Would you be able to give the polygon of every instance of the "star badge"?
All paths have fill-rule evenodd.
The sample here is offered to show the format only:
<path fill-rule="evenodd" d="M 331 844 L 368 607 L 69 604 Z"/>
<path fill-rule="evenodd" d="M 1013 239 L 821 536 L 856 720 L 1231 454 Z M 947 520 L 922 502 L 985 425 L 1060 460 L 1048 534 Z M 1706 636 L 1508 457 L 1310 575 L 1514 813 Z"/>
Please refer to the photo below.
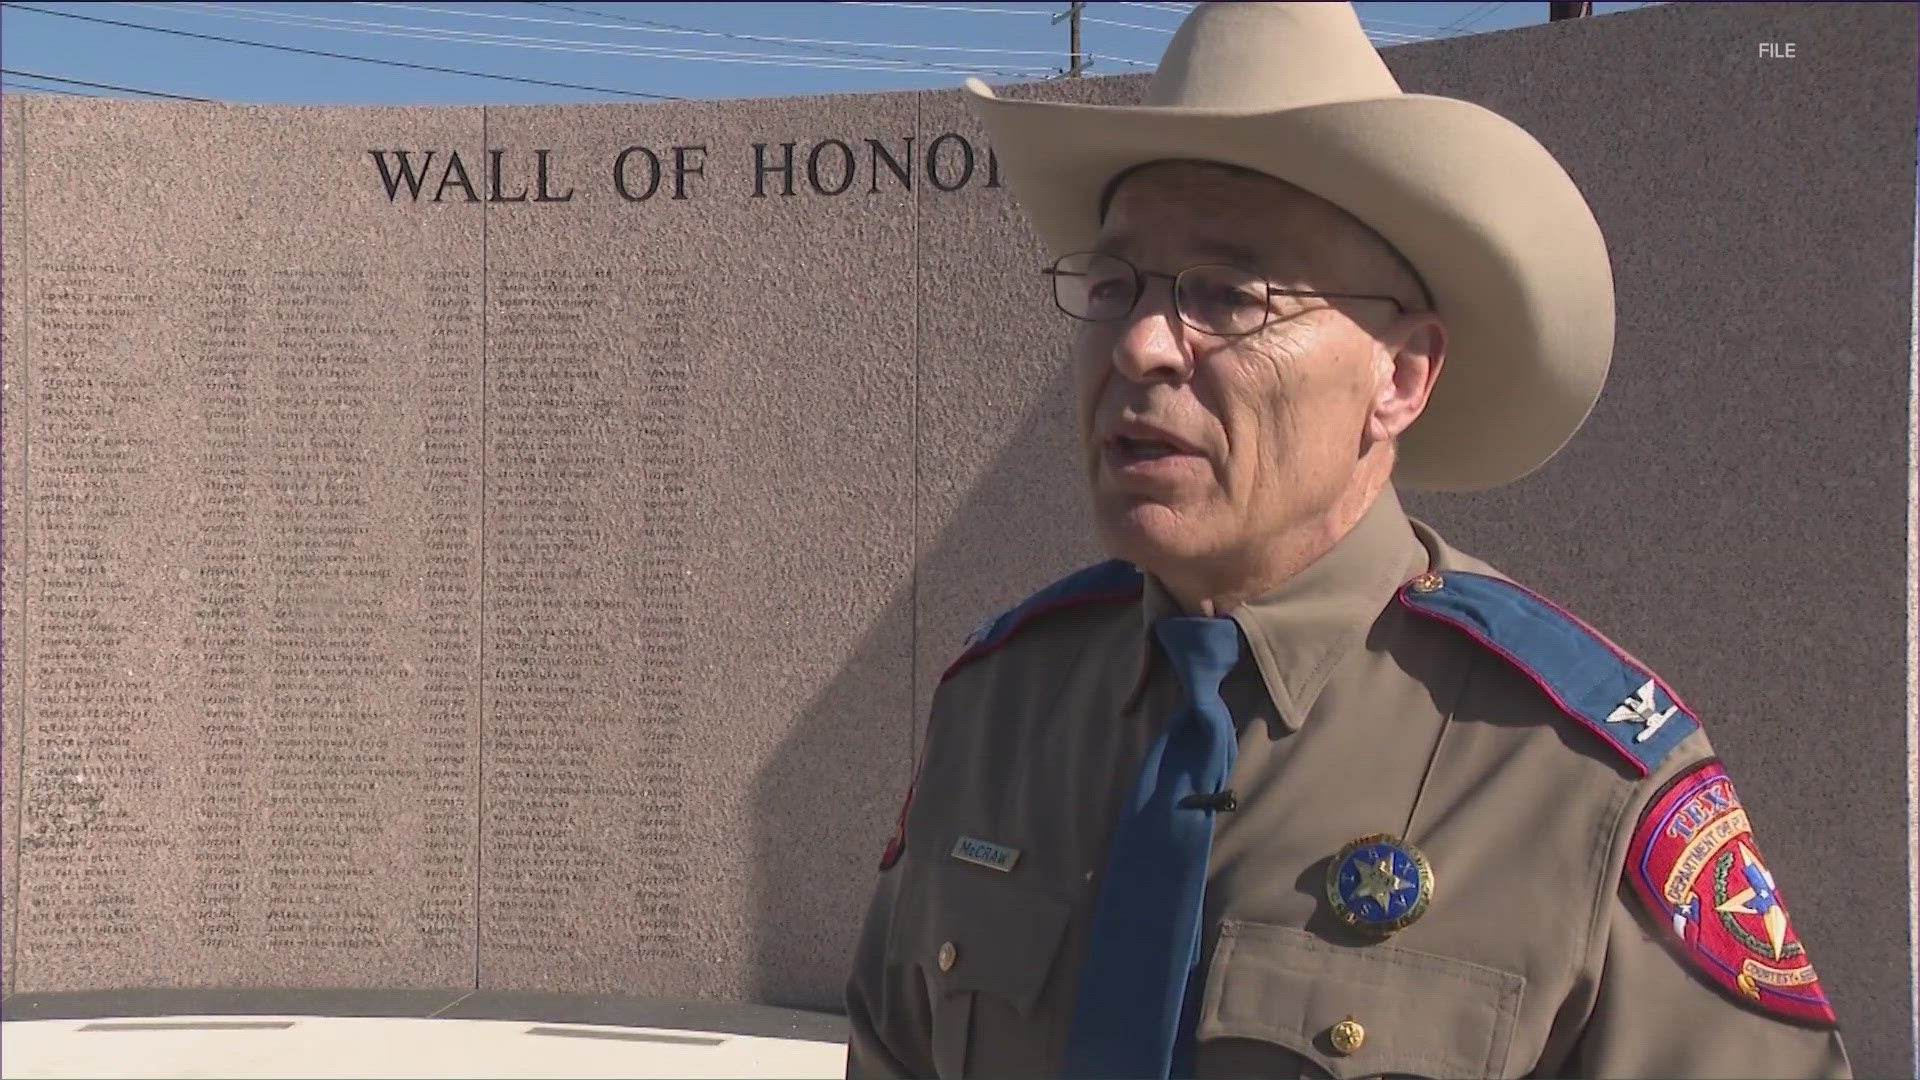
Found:
<path fill-rule="evenodd" d="M 1424 914 L 1432 894 L 1433 874 L 1426 856 L 1409 842 L 1387 834 L 1374 834 L 1349 841 L 1331 860 L 1327 876 L 1327 893 L 1335 915 L 1348 926 L 1361 931 L 1385 936 L 1410 924 Z"/>

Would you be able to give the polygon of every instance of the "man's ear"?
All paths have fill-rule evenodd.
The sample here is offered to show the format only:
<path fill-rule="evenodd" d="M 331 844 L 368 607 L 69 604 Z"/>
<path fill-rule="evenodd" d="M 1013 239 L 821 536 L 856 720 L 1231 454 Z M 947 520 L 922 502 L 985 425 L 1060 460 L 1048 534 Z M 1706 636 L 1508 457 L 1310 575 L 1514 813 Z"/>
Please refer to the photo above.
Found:
<path fill-rule="evenodd" d="M 1379 441 L 1392 441 L 1414 422 L 1425 409 L 1444 362 L 1446 339 L 1445 327 L 1436 313 L 1422 312 L 1405 315 L 1379 344 L 1376 363 L 1376 393 L 1368 423 L 1369 436 Z"/>

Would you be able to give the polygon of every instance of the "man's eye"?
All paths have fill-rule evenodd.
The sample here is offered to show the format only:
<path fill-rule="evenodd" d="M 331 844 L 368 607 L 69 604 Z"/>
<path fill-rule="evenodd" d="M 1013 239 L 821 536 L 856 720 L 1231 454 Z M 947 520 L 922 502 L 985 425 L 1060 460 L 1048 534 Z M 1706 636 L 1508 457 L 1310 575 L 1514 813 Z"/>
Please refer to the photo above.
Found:
<path fill-rule="evenodd" d="M 1259 296 L 1246 290 L 1226 285 L 1202 284 L 1192 290 L 1196 302 L 1212 310 L 1223 311 L 1234 311 L 1256 309 L 1264 305 L 1264 300 Z"/>
<path fill-rule="evenodd" d="M 1094 279 L 1088 283 L 1088 296 L 1092 299 L 1102 301 L 1114 301 L 1123 300 L 1131 293 L 1132 285 L 1130 281 L 1121 278 Z"/>

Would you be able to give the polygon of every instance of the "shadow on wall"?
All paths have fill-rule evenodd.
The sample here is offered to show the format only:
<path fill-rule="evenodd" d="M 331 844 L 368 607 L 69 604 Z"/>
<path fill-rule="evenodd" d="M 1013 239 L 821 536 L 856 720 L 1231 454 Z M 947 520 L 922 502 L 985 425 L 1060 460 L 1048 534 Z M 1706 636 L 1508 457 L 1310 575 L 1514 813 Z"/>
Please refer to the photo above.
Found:
<path fill-rule="evenodd" d="M 879 857 L 892 832 L 911 772 L 925 698 L 974 625 L 1052 579 L 1092 560 L 1078 473 L 1070 467 L 1070 382 L 1063 365 L 1057 377 L 1029 397 L 1028 413 L 938 531 L 938 539 L 917 553 L 914 575 L 893 597 L 829 686 L 808 704 L 754 786 L 755 945 L 751 962 L 754 1002 L 840 1012 L 852 952 L 876 877 Z M 876 677 L 895 664 L 902 649 L 896 635 L 917 625 L 937 639 L 924 642 L 917 668 L 915 716 L 897 716 L 872 701 Z M 859 771 L 874 756 L 846 749 L 862 741 L 897 747 L 898 767 L 874 776 Z M 921 445 L 922 461 L 942 453 Z M 922 500 L 921 517 L 936 514 Z"/>

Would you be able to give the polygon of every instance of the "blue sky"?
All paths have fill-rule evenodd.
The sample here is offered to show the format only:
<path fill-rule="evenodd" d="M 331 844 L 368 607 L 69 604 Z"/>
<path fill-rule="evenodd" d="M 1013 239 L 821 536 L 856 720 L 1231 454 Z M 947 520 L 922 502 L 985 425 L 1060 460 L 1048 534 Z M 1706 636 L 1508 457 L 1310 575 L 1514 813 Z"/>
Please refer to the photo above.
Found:
<path fill-rule="evenodd" d="M 961 0 L 945 3 L 604 3 L 461 2 L 303 3 L 22 2 L 0 8 L 0 67 L 30 75 L 5 75 L 6 89 L 130 95 L 46 77 L 238 102 L 292 104 L 493 104 L 645 100 L 646 95 L 703 99 L 946 88 L 975 72 L 994 84 L 1047 78 L 1066 65 L 1068 27 L 1051 22 L 1066 2 Z M 1546 21 L 1546 2 L 1363 3 L 1355 5 L 1377 44 L 1492 31 Z M 1083 10 L 1083 50 L 1092 56 L 1089 75 L 1148 70 L 1189 4 L 1093 2 Z M 350 61 L 164 33 L 160 29 L 532 80 L 518 82 Z M 1644 4 L 1595 3 L 1596 16 Z M 46 12 L 60 12 L 143 27 L 110 25 Z"/>

